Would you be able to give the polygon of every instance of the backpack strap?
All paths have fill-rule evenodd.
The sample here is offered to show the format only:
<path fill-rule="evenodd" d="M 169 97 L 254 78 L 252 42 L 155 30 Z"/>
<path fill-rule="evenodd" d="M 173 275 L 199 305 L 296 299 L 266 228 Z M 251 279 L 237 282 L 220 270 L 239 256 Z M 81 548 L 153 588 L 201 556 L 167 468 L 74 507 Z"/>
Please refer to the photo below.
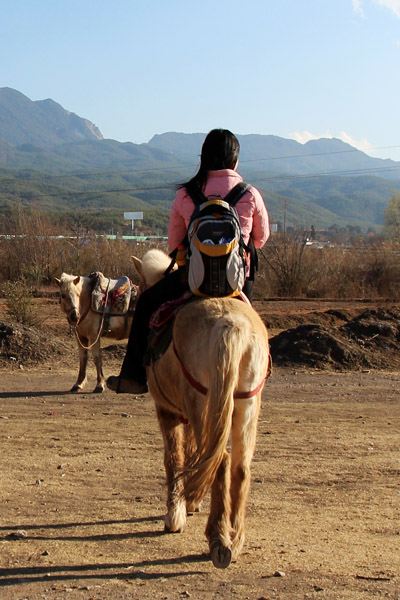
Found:
<path fill-rule="evenodd" d="M 177 260 L 178 248 L 177 246 L 169 255 L 169 256 L 171 259 L 171 260 L 168 266 L 164 272 L 163 274 L 164 278 L 166 276 L 172 271 L 175 264 Z"/>
<path fill-rule="evenodd" d="M 233 208 L 242 197 L 250 188 L 248 184 L 243 181 L 232 188 L 224 198 L 224 201 L 231 205 Z"/>
<path fill-rule="evenodd" d="M 250 185 L 242 181 L 232 188 L 224 198 L 224 202 L 227 202 L 231 207 L 235 207 L 238 202 L 243 196 L 250 188 Z M 241 243 L 240 241 L 242 247 L 246 252 L 250 253 L 250 247 L 244 243 L 242 236 L 241 237 Z"/>
<path fill-rule="evenodd" d="M 196 207 L 202 204 L 203 203 L 208 201 L 208 199 L 202 191 L 198 188 L 193 188 L 188 191 L 187 189 L 188 196 L 189 195 Z"/>
<path fill-rule="evenodd" d="M 222 200 L 234 207 L 244 194 L 250 189 L 250 185 L 249 185 L 243 181 L 234 186 Z M 211 200 L 198 188 L 192 188 L 188 193 L 196 207 Z"/>
<path fill-rule="evenodd" d="M 254 281 L 255 276 L 255 272 L 258 271 L 258 255 L 252 238 L 250 236 L 249 241 L 247 246 L 250 257 L 250 270 L 248 278 L 248 280 L 253 281 Z"/>

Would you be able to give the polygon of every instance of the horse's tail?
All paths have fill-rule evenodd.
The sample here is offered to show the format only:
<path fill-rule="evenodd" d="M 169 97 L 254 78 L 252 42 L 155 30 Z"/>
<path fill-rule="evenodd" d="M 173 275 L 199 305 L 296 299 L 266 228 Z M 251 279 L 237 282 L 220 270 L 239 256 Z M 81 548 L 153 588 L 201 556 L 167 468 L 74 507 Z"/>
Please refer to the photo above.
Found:
<path fill-rule="evenodd" d="M 234 405 L 234 392 L 238 382 L 239 366 L 244 350 L 246 339 L 246 323 L 231 320 L 227 317 L 223 317 L 216 322 L 211 332 L 209 343 L 209 370 L 210 376 L 204 420 L 202 428 L 203 438 L 199 443 L 197 451 L 186 472 L 185 494 L 186 500 L 195 502 L 202 498 L 214 481 L 218 469 L 223 459 L 231 429 L 232 417 Z"/>

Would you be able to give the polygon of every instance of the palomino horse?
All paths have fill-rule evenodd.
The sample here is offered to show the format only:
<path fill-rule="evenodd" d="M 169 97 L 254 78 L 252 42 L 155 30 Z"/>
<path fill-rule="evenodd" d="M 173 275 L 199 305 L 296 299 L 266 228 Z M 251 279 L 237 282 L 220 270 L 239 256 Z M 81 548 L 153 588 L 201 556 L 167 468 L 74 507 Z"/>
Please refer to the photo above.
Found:
<path fill-rule="evenodd" d="M 195 299 L 178 310 L 173 328 L 173 338 L 165 354 L 148 368 L 148 382 L 150 391 L 155 401 L 158 418 L 164 441 L 164 460 L 167 482 L 167 513 L 165 517 L 165 529 L 172 532 L 179 532 L 184 529 L 188 512 L 196 510 L 207 491 L 211 488 L 211 505 L 206 531 L 213 566 L 224 568 L 240 554 L 244 540 L 244 516 L 250 482 L 250 467 L 255 445 L 257 424 L 262 390 L 270 368 L 267 331 L 260 317 L 248 303 L 230 298 Z M 141 261 L 133 256 L 136 269 L 145 285 L 150 280 L 160 279 L 171 259 L 159 250 L 149 250 Z M 226 451 L 229 437 L 231 437 L 231 452 Z"/>
<path fill-rule="evenodd" d="M 79 350 L 79 370 L 77 380 L 70 392 L 80 392 L 84 387 L 87 380 L 87 367 L 89 350 L 91 350 L 97 373 L 97 381 L 94 392 L 99 393 L 103 392 L 105 388 L 105 380 L 103 372 L 100 341 L 101 337 L 108 337 L 119 340 L 128 338 L 132 320 L 132 312 L 121 316 L 107 316 L 107 327 L 105 332 L 104 323 L 105 315 L 92 309 L 93 278 L 86 276 L 76 276 L 62 273 L 61 278 L 56 280 L 60 288 L 60 301 L 62 310 L 67 316 L 68 322 L 74 330 L 77 339 Z M 136 286 L 132 286 L 132 294 L 136 296 Z"/>

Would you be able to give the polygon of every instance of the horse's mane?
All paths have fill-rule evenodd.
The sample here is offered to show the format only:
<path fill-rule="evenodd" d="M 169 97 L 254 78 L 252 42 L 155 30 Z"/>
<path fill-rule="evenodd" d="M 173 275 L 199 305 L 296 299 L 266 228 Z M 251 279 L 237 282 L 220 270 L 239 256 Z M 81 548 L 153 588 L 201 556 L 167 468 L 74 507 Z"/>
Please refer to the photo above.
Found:
<path fill-rule="evenodd" d="M 154 285 L 156 283 L 160 280 L 171 262 L 171 258 L 164 252 L 158 249 L 151 249 L 145 253 L 142 259 L 142 270 L 144 278 L 148 286 Z"/>

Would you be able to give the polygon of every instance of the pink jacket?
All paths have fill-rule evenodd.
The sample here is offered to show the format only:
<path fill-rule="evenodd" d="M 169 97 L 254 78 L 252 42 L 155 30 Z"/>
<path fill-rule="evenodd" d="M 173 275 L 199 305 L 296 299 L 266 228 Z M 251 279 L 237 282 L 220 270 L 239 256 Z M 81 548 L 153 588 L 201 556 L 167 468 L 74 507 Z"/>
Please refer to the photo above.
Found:
<path fill-rule="evenodd" d="M 251 186 L 250 188 L 238 202 L 236 206 L 240 221 L 244 241 L 247 245 L 250 235 L 256 248 L 262 248 L 270 235 L 268 214 L 261 195 L 257 189 Z M 180 188 L 177 192 L 171 208 L 168 230 L 168 243 L 170 251 L 174 250 L 182 241 L 186 234 L 189 222 L 195 207 L 192 200 L 184 188 Z M 204 190 L 205 196 L 219 196 L 223 198 L 236 184 L 242 181 L 242 177 L 234 170 L 224 169 L 225 170 L 210 171 Z"/>

